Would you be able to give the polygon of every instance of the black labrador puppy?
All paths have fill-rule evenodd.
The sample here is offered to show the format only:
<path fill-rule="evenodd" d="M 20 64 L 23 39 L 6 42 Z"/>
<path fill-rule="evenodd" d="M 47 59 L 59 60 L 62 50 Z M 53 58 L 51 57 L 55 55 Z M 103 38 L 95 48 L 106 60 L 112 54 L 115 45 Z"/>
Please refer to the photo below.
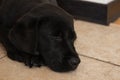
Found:
<path fill-rule="evenodd" d="M 30 66 L 28 67 L 45 65 L 47 66 L 53 70 L 55 71 L 62 72 L 68 71 L 75 70 L 80 62 L 80 60 L 76 51 L 74 47 L 74 41 L 76 38 L 76 36 L 73 25 L 73 20 L 72 16 L 59 7 L 57 5 L 55 0 L 1 0 L 0 3 L 0 40 L 6 48 L 8 57 L 14 60 L 25 63 L 25 65 Z"/>

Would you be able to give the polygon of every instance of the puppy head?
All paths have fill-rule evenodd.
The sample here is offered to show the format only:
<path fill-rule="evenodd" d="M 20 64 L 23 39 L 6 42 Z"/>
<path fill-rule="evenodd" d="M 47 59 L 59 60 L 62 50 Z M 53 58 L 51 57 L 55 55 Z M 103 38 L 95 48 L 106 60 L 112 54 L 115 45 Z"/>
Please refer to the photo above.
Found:
<path fill-rule="evenodd" d="M 40 22 L 41 26 L 38 30 L 39 30 L 39 41 L 38 45 L 39 43 L 39 48 L 38 48 L 40 53 L 41 53 L 46 63 L 46 65 L 47 65 L 52 69 L 56 71 L 67 71 L 74 70 L 78 65 L 80 61 L 78 57 L 78 55 L 74 47 L 74 41 L 76 38 L 75 31 L 74 33 L 73 23 L 70 23 L 65 20 L 66 19 L 61 19 L 60 17 L 56 16 L 48 16 L 50 17 L 44 18 L 44 19 L 41 23 Z"/>
<path fill-rule="evenodd" d="M 71 16 L 70 16 L 65 12 L 61 9 L 51 6 L 42 6 L 42 8 L 41 7 L 32 11 L 31 13 L 26 15 L 21 19 L 17 22 L 17 24 L 13 27 L 9 33 L 9 39 L 11 42 L 13 44 L 20 50 L 24 51 L 33 55 L 41 55 L 44 61 L 44 64 L 52 69 L 52 70 L 60 72 L 70 71 L 76 69 L 78 65 L 80 62 L 80 60 L 76 51 L 74 47 L 74 41 L 76 38 L 76 36 L 73 25 L 73 20 Z M 42 12 L 37 11 L 39 10 L 43 10 L 41 9 L 45 8 Z M 51 10 L 46 10 L 49 8 Z M 37 53 L 38 52 L 40 53 Z"/>

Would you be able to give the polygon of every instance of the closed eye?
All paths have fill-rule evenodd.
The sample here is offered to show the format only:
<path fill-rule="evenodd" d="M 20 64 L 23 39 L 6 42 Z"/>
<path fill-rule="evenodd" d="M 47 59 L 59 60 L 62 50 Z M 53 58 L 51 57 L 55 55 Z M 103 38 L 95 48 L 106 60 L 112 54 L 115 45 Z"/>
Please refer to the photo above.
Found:
<path fill-rule="evenodd" d="M 51 33 L 51 38 L 58 41 L 62 41 L 63 40 L 62 37 L 62 33 L 60 32 L 54 32 L 56 33 Z"/>

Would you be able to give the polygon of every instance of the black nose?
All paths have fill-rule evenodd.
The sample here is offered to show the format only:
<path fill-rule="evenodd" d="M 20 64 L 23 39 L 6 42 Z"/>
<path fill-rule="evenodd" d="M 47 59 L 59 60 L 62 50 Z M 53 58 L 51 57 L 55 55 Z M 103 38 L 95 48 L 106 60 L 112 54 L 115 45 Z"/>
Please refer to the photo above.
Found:
<path fill-rule="evenodd" d="M 74 68 L 76 68 L 79 63 L 80 63 L 80 59 L 78 58 L 72 58 L 69 60 L 69 64 Z"/>

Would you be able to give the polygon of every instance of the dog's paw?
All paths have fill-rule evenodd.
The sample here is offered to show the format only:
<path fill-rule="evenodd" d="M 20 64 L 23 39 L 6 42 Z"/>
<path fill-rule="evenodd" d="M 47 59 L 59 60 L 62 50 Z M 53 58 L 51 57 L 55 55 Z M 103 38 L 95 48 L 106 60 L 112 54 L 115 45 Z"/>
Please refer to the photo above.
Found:
<path fill-rule="evenodd" d="M 36 67 L 40 67 L 43 63 L 42 57 L 40 55 L 36 56 L 29 54 L 21 52 L 18 52 L 8 51 L 7 54 L 9 58 L 16 61 L 23 62 L 25 65 L 30 67 L 31 69 L 34 65 Z"/>
<path fill-rule="evenodd" d="M 30 67 L 31 69 L 34 65 L 36 67 L 40 67 L 42 64 L 42 62 L 40 58 L 38 57 L 32 56 L 28 58 L 27 58 L 25 62 L 25 65 Z"/>

